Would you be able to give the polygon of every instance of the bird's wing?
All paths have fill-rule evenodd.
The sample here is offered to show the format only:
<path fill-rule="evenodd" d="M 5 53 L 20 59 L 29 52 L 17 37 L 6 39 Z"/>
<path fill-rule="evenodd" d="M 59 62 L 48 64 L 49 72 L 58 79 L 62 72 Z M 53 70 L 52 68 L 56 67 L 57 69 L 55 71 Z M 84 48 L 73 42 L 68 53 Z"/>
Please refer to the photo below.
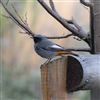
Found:
<path fill-rule="evenodd" d="M 46 50 L 51 51 L 63 51 L 64 49 L 64 48 L 56 44 L 52 45 L 50 45 L 49 47 L 49 45 L 46 47 L 45 48 Z"/>

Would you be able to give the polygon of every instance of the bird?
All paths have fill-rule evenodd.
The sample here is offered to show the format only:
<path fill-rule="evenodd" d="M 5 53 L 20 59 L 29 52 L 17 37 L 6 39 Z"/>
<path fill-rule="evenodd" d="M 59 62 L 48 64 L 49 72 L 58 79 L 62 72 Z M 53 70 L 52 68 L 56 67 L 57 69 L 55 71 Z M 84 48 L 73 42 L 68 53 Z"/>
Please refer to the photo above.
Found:
<path fill-rule="evenodd" d="M 63 47 L 51 41 L 46 37 L 42 35 L 35 35 L 31 37 L 34 41 L 34 47 L 37 54 L 43 58 L 46 58 L 47 59 L 47 63 L 48 62 L 53 58 L 57 56 L 62 56 L 66 54 L 70 54 L 75 56 L 79 56 L 78 55 L 70 51 L 68 51 Z"/>
<path fill-rule="evenodd" d="M 9 14 L 8 18 L 9 18 L 13 21 L 21 28 L 25 31 L 26 34 L 31 35 L 31 37 L 34 41 L 35 44 L 34 47 L 37 54 L 42 57 L 48 59 L 47 61 L 49 61 L 53 58 L 57 56 L 61 56 L 67 54 L 71 54 L 77 56 L 78 56 L 78 55 L 68 50 L 67 50 L 63 47 L 55 43 L 54 43 L 51 41 L 45 36 L 38 34 L 33 33 L 30 28 L 26 25 L 24 21 L 21 20 L 23 19 L 19 20 L 20 18 L 19 19 L 11 13 L 8 9 L 3 3 L 1 0 L 0 1 L 0 2 L 4 8 L 7 13 Z"/>

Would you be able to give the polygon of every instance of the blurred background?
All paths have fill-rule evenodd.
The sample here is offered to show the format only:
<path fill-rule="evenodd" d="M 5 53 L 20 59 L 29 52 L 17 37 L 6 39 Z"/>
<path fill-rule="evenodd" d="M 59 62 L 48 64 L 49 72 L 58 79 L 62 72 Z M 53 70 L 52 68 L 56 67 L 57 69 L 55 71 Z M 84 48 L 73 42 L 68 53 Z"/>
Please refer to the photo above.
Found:
<path fill-rule="evenodd" d="M 41 83 L 41 78 L 40 67 L 46 60 L 37 55 L 34 51 L 34 43 L 32 39 L 27 35 L 25 34 L 21 34 L 22 30 L 13 22 L 9 19 L 8 19 L 1 15 L 7 15 L 7 14 L 2 7 L 1 5 L 0 7 L 0 96 L 1 100 L 41 100 L 42 96 Z M 38 0 L 9 0 L 8 7 L 10 11 L 14 14 L 15 14 L 11 5 L 12 3 L 17 10 L 19 14 L 23 19 L 27 19 L 28 24 L 33 32 L 44 35 L 51 36 L 60 36 L 68 34 L 70 34 L 70 32 L 66 29 L 45 11 L 37 1 Z M 55 5 L 60 15 L 67 19 L 71 19 L 74 18 L 79 25 L 83 27 L 88 33 L 89 29 L 89 9 L 85 7 L 79 3 L 79 0 L 54 0 Z M 70 38 L 58 40 L 51 40 L 65 47 L 66 48 L 71 47 L 80 48 L 84 48 L 88 47 L 87 44 L 82 41 L 78 41 L 70 37 Z M 80 92 L 75 92 L 71 98 L 70 96 L 70 100 L 90 100 L 90 98 L 89 91 L 78 91 Z M 8 0 L 3 0 L 4 4 Z M 49 0 L 44 0 L 47 1 Z"/>

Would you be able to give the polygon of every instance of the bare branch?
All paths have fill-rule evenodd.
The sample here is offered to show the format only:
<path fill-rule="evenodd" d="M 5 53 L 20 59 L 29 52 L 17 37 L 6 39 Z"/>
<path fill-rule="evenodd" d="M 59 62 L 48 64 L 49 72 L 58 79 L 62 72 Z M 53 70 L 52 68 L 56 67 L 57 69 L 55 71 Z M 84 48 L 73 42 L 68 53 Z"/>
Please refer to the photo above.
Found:
<path fill-rule="evenodd" d="M 9 15 L 11 20 L 13 21 L 26 32 L 27 32 L 28 35 L 30 35 L 34 36 L 35 32 L 34 34 L 29 27 L 26 27 L 28 26 L 23 23 L 21 22 L 23 21 L 21 21 L 13 15 L 3 3 L 1 0 L 0 0 L 0 4 L 1 3 L 3 7 Z"/>
<path fill-rule="evenodd" d="M 81 39 L 77 37 L 73 37 L 75 40 L 80 41 L 81 41 Z"/>
<path fill-rule="evenodd" d="M 72 22 L 73 24 L 81 34 L 83 34 L 85 38 L 85 34 L 91 35 L 90 34 L 89 32 L 86 33 L 81 26 L 80 27 L 74 19 L 72 19 Z"/>
<path fill-rule="evenodd" d="M 83 29 L 77 24 L 77 22 L 73 19 L 72 18 L 72 22 L 74 25 L 78 30 L 78 31 Z"/>
<path fill-rule="evenodd" d="M 85 33 L 84 34 L 80 32 L 82 31 L 79 31 L 71 26 L 67 21 L 54 11 L 51 9 L 50 8 L 43 0 L 38 0 L 38 1 L 48 13 L 52 16 L 60 23 L 67 29 L 71 32 L 76 36 L 77 36 L 89 44 L 91 44 L 89 42 L 88 35 L 89 34 Z"/>
<path fill-rule="evenodd" d="M 21 27 L 22 29 L 24 29 L 25 32 L 20 32 L 20 33 L 24 33 L 24 34 L 32 35 L 33 36 L 35 33 L 32 32 L 31 29 L 28 27 L 28 24 L 27 24 L 27 18 L 25 14 L 26 20 L 24 21 L 20 16 L 15 7 L 12 5 L 12 7 L 14 10 L 18 18 L 15 17 L 13 14 L 10 12 L 4 4 L 1 2 L 2 5 L 6 11 L 9 14 L 9 16 L 7 16 L 6 15 L 3 17 L 10 18 L 12 21 L 14 21 L 18 26 Z M 65 35 L 65 36 L 59 36 L 59 37 L 47 37 L 48 39 L 63 39 L 63 38 L 67 38 L 73 35 L 73 34 Z M 18 18 L 20 18 L 18 19 Z M 19 19 L 21 19 L 19 20 Z M 26 21 L 26 22 L 25 21 Z"/>
<path fill-rule="evenodd" d="M 18 18 L 13 15 L 2 2 L 1 0 L 0 1 L 1 3 L 4 8 L 9 15 L 10 17 L 9 18 L 13 21 L 20 27 L 24 30 L 26 34 L 34 36 L 35 33 L 33 33 L 26 23 L 27 22 L 24 22 L 22 18 L 20 16 L 17 11 L 14 7 L 15 6 L 12 6 L 15 12 L 18 17 Z M 87 38 L 82 38 L 85 37 L 81 34 L 79 33 L 81 32 L 71 26 L 69 23 L 69 21 L 68 21 L 63 18 L 57 13 L 56 13 L 49 8 L 45 3 L 44 1 L 43 4 L 45 4 L 47 9 L 50 9 L 46 11 L 50 11 L 51 15 L 59 21 L 64 27 L 68 29 L 72 32 L 73 32 L 73 35 L 77 36 L 82 39 L 88 43 L 89 43 Z M 46 38 L 53 39 L 59 39 L 62 38 L 60 39 L 65 38 L 69 38 L 67 37 L 72 36 L 72 34 L 70 35 L 63 36 L 57 37 L 48 37 Z M 51 1 L 53 5 L 54 5 L 52 1 Z"/>
<path fill-rule="evenodd" d="M 68 23 L 74 25 L 77 30 L 80 30 L 81 28 L 76 22 L 76 21 L 72 19 L 73 20 L 69 20 Z"/>
<path fill-rule="evenodd" d="M 73 24 L 78 29 L 79 32 L 82 32 L 83 34 L 86 32 L 83 30 L 81 26 L 79 26 L 74 19 L 71 20 L 67 20 L 63 18 L 63 20 L 64 20 L 70 24 Z M 57 13 L 57 11 L 56 11 L 54 4 L 52 0 L 49 0 L 50 5 L 53 11 L 55 11 Z M 77 40 L 80 40 L 80 39 L 77 39 Z M 74 29 L 74 27 L 73 28 Z M 76 38 L 75 39 L 76 39 Z"/>
<path fill-rule="evenodd" d="M 13 8 L 17 16 L 23 24 L 27 25 L 28 28 L 29 26 L 27 22 L 27 17 L 25 13 L 25 19 L 26 17 L 25 21 L 21 18 L 23 17 L 21 17 L 16 9 L 12 3 L 12 8 Z"/>
<path fill-rule="evenodd" d="M 71 36 L 73 36 L 73 34 L 68 34 L 68 35 L 56 37 L 46 37 L 49 39 L 60 39 L 67 38 Z"/>
<path fill-rule="evenodd" d="M 25 23 L 21 17 L 16 9 L 12 3 L 12 8 L 13 8 L 17 16 L 20 20 L 20 22 L 21 20 L 24 25 Z"/>
<path fill-rule="evenodd" d="M 75 51 L 86 52 L 90 52 L 92 51 L 88 48 L 83 48 L 85 49 L 81 48 L 67 48 L 69 49 L 65 49 L 65 51 Z"/>
<path fill-rule="evenodd" d="M 80 0 L 81 3 L 86 6 L 89 7 L 93 6 L 93 4 L 89 2 L 87 2 L 84 0 Z"/>
<path fill-rule="evenodd" d="M 24 34 L 28 34 L 28 32 L 23 31 L 19 31 L 19 33 Z"/>
<path fill-rule="evenodd" d="M 27 15 L 25 13 L 25 20 L 21 19 L 23 18 L 21 17 L 16 9 L 12 3 L 12 7 L 14 10 L 19 19 L 21 20 L 23 24 L 27 25 L 27 28 L 29 26 L 27 22 Z"/>
<path fill-rule="evenodd" d="M 6 5 L 9 3 L 9 0 L 7 0 Z"/>
<path fill-rule="evenodd" d="M 95 49 L 94 42 L 94 21 L 93 23 L 94 19 L 94 14 L 95 16 L 93 9 L 94 11 L 94 4 L 91 2 L 87 2 L 83 0 L 80 0 L 81 3 L 86 6 L 90 8 L 90 31 L 91 35 L 90 39 L 91 53 L 94 53 L 95 51 L 95 50 L 94 47 Z"/>
<path fill-rule="evenodd" d="M 6 15 L 2 14 L 2 16 L 8 19 L 11 19 L 11 17 Z"/>
<path fill-rule="evenodd" d="M 49 0 L 50 5 L 53 11 L 57 12 L 55 8 L 54 4 L 52 0 Z"/>
<path fill-rule="evenodd" d="M 25 22 L 27 26 L 29 26 L 27 20 L 27 11 L 25 14 Z"/>
<path fill-rule="evenodd" d="M 75 27 L 79 32 L 80 33 L 84 35 L 85 38 L 85 34 L 91 35 L 89 34 L 91 33 L 86 32 L 88 33 L 85 32 L 81 26 L 79 26 L 77 22 L 72 18 L 72 20 L 67 21 L 68 23 L 74 25 Z"/>

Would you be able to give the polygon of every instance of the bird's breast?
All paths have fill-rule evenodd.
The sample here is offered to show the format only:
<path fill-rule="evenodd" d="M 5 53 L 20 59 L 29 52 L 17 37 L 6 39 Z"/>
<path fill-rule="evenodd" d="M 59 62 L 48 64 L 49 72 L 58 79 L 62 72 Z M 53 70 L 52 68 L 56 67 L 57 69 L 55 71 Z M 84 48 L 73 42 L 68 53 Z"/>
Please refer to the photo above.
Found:
<path fill-rule="evenodd" d="M 41 48 L 43 47 L 35 46 L 35 50 L 38 55 L 42 57 L 47 59 L 52 58 L 55 56 L 55 53 L 51 51 L 49 51 L 45 49 Z"/>

